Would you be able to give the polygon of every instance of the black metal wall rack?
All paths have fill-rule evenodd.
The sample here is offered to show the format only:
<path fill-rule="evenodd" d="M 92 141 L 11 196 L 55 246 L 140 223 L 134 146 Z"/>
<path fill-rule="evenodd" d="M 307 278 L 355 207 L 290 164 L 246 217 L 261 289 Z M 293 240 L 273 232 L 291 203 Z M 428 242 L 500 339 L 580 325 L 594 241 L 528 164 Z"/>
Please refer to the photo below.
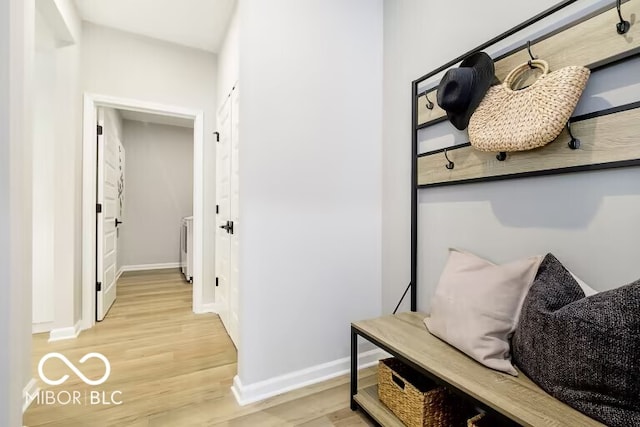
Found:
<path fill-rule="evenodd" d="M 488 165 L 483 172 L 471 177 L 459 173 L 465 166 L 464 162 L 459 162 L 461 152 L 467 154 L 472 148 L 466 143 L 419 154 L 419 131 L 447 120 L 441 109 L 440 114 L 432 112 L 438 108 L 434 103 L 438 82 L 432 82 L 427 89 L 420 90 L 421 85 L 440 73 L 454 66 L 473 53 L 484 50 L 514 35 L 575 3 L 578 0 L 565 0 L 413 81 L 412 86 L 411 237 L 411 279 L 409 287 L 411 311 L 417 311 L 418 193 L 421 189 L 432 187 L 566 173 L 640 165 L 640 142 L 618 147 L 620 153 L 598 156 L 593 153 L 602 153 L 612 147 L 601 147 L 599 141 L 584 144 L 592 135 L 590 130 L 572 130 L 571 124 L 592 120 L 600 118 L 600 122 L 608 120 L 623 112 L 632 110 L 640 123 L 640 102 L 610 108 L 571 118 L 567 128 L 558 139 L 544 148 L 525 153 L 498 154 L 498 160 L 515 162 L 508 166 L 494 164 L 495 154 L 475 159 Z M 640 17 L 640 1 L 629 0 L 625 2 L 615 1 L 509 51 L 495 58 L 497 78 L 503 78 L 510 69 L 534 56 L 548 59 L 546 53 L 550 56 L 552 69 L 568 65 L 583 65 L 595 72 L 630 59 L 640 56 L 640 29 L 625 19 L 625 12 L 634 21 L 636 15 Z M 551 162 L 561 144 L 571 152 L 572 161 Z M 578 49 L 574 46 L 563 46 L 562 43 L 575 42 L 576 35 L 588 43 L 594 40 L 603 40 L 597 45 Z M 431 156 L 438 156 L 438 169 L 433 169 L 426 159 Z M 625 122 L 627 135 L 638 131 L 633 124 Z M 433 118 L 419 117 L 426 107 Z M 530 162 L 527 166 L 513 168 L 516 163 L 524 164 L 524 157 Z M 425 175 L 437 173 L 438 177 L 424 180 Z M 571 49 L 575 50 L 570 55 L 565 52 Z M 567 153 L 560 153 L 567 159 Z"/>

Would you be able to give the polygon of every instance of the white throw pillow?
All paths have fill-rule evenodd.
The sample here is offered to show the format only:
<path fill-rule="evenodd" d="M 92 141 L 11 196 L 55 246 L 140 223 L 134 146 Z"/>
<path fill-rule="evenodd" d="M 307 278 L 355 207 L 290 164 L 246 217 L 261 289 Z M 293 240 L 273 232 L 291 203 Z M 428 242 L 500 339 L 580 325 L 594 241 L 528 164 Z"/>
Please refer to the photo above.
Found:
<path fill-rule="evenodd" d="M 576 276 L 573 272 L 569 271 L 569 272 L 573 278 L 578 284 L 585 294 L 586 297 L 597 294 L 598 292 L 585 283 L 585 282 Z"/>
<path fill-rule="evenodd" d="M 516 328 L 522 305 L 543 257 L 535 256 L 510 262 L 502 265 L 497 265 L 472 254 L 450 248 L 449 256 L 432 301 L 431 316 L 425 319 L 425 324 L 431 333 L 462 351 L 477 361 L 490 368 L 516 376 L 517 372 L 511 363 L 510 348 L 510 338 Z"/>

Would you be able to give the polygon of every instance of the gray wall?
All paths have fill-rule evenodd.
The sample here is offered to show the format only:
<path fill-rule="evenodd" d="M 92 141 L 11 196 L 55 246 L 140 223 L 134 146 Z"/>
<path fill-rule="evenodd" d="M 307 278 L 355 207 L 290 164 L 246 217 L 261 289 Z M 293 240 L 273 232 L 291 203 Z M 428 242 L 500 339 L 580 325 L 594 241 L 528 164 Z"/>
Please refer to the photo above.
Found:
<path fill-rule="evenodd" d="M 619 286 L 639 277 L 637 240 L 640 236 L 640 168 L 625 169 L 453 186 L 421 190 L 419 200 L 418 309 L 428 311 L 430 299 L 444 265 L 448 247 L 460 247 L 500 262 L 531 254 L 551 252 L 594 288 L 601 290 Z M 485 2 L 424 2 L 420 0 L 386 1 L 385 6 L 385 98 L 383 156 L 383 311 L 388 314 L 396 304 L 410 278 L 410 237 L 411 81 L 554 4 L 555 0 L 536 2 L 497 0 Z M 583 113 L 640 99 L 640 61 L 594 73 L 578 110 Z M 446 123 L 421 132 L 420 139 L 426 141 L 437 135 L 448 135 L 454 129 Z M 569 8 L 564 15 L 576 14 L 605 2 L 583 1 Z M 439 146 L 466 141 L 466 133 L 458 133 L 453 137 L 440 138 Z M 524 44 L 526 39 L 521 36 L 501 45 L 501 49 Z M 429 16 L 439 16 L 429 20 L 428 32 L 420 22 Z M 435 148 L 429 142 L 419 144 L 422 151 Z M 554 24 L 546 22 L 534 31 L 543 31 Z M 613 28 L 611 37 L 618 37 Z"/>
<path fill-rule="evenodd" d="M 182 217 L 192 215 L 193 197 L 193 129 L 123 120 L 123 144 L 125 148 L 125 196 L 124 223 L 120 228 L 118 256 L 120 266 L 126 266 L 180 262 L 180 221 Z"/>

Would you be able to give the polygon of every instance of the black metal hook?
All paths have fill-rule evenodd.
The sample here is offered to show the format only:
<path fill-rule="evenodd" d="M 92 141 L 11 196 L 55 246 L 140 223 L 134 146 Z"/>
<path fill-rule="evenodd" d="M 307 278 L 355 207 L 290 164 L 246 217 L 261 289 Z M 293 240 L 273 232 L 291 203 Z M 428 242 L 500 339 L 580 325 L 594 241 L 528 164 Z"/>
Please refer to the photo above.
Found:
<path fill-rule="evenodd" d="M 425 91 L 424 95 L 426 99 L 427 103 L 426 107 L 427 109 L 432 110 L 434 108 L 434 104 L 428 97 L 428 93 L 426 92 Z"/>
<path fill-rule="evenodd" d="M 527 41 L 527 51 L 530 57 L 530 61 L 529 59 L 528 64 L 531 68 L 534 68 L 532 64 L 532 61 L 538 59 L 538 58 L 533 55 L 531 51 L 531 40 Z"/>
<path fill-rule="evenodd" d="M 569 148 L 573 150 L 578 149 L 580 146 L 580 140 L 576 138 L 575 137 L 572 132 L 571 128 L 570 121 L 568 121 L 566 126 L 571 140 L 568 144 Z"/>
<path fill-rule="evenodd" d="M 496 159 L 499 161 L 503 161 L 506 160 L 507 156 L 507 153 L 505 152 L 500 152 L 496 155 Z"/>
<path fill-rule="evenodd" d="M 450 170 L 454 169 L 455 165 L 448 157 L 447 153 L 447 149 L 444 149 L 444 155 L 448 163 L 446 166 L 446 168 Z"/>
<path fill-rule="evenodd" d="M 621 12 L 621 6 L 622 0 L 617 0 L 616 4 L 617 10 L 619 16 L 620 22 L 616 24 L 616 29 L 618 34 L 622 35 L 627 33 L 629 30 L 631 25 L 630 22 L 624 19 Z"/>

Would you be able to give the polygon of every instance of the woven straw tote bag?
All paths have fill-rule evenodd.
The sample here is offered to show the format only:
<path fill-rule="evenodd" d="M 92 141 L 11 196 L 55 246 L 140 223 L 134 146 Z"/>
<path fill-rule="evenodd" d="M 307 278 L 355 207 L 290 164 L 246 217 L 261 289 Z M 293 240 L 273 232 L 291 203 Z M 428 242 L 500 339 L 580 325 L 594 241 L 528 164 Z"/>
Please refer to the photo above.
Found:
<path fill-rule="evenodd" d="M 542 60 L 534 60 L 519 66 L 510 72 L 502 84 L 491 87 L 470 119 L 468 130 L 471 146 L 483 151 L 507 152 L 528 150 L 543 146 L 556 139 L 562 131 L 572 114 L 587 83 L 590 73 L 589 69 L 579 66 L 569 66 L 550 73 L 548 63 Z M 542 75 L 531 85 L 519 90 L 512 89 L 514 82 L 532 67 L 542 70 Z"/>

